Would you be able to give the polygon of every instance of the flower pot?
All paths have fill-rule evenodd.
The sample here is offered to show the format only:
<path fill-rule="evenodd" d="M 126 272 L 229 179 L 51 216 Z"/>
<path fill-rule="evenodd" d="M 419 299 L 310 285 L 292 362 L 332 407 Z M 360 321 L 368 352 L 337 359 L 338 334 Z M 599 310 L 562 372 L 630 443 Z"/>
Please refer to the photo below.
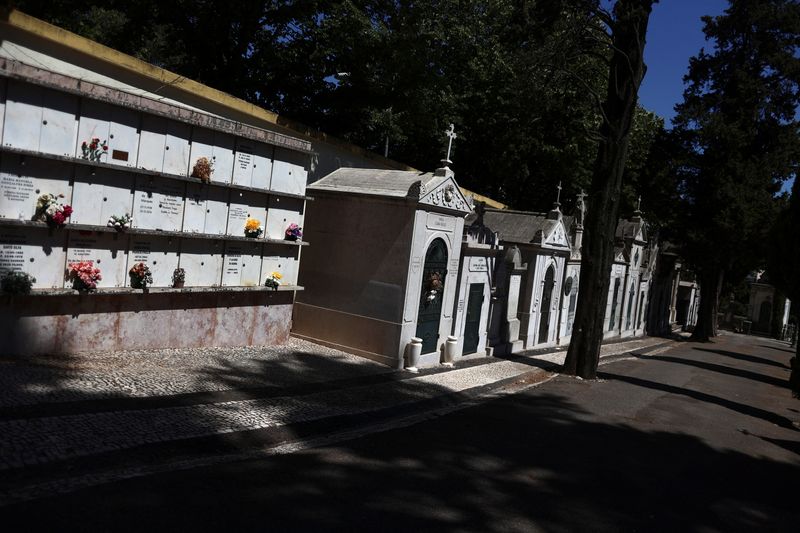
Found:
<path fill-rule="evenodd" d="M 286 235 L 285 238 L 285 240 L 292 241 L 297 241 L 299 237 L 291 235 Z"/>
<path fill-rule="evenodd" d="M 185 282 L 183 281 L 177 281 L 173 282 L 173 288 L 183 288 Z"/>

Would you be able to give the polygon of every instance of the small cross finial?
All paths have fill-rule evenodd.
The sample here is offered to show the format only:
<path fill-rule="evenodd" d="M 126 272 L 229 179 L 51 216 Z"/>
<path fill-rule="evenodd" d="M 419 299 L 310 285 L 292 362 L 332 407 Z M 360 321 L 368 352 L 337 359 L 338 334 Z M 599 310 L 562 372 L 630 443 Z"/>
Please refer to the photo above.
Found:
<path fill-rule="evenodd" d="M 639 213 L 641 212 L 641 195 L 639 195 L 637 201 L 637 205 L 636 212 Z"/>
<path fill-rule="evenodd" d="M 557 187 L 557 198 L 555 204 L 555 206 L 556 208 L 560 206 L 560 196 L 562 188 L 561 181 L 559 181 Z"/>
<path fill-rule="evenodd" d="M 452 143 L 455 138 L 457 138 L 457 135 L 454 130 L 454 124 L 450 123 L 448 130 L 445 131 L 445 135 L 449 138 L 446 159 L 446 161 L 450 161 L 450 158 Z"/>

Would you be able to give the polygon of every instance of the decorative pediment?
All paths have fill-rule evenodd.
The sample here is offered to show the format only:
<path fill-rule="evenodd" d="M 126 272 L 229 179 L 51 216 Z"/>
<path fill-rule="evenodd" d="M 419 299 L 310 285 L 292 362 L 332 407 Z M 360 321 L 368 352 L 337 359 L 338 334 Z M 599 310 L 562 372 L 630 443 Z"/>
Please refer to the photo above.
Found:
<path fill-rule="evenodd" d="M 466 214 L 471 212 L 471 208 L 466 198 L 460 190 L 454 179 L 448 178 L 437 185 L 433 187 L 431 191 L 425 191 L 426 187 L 421 187 L 419 203 L 462 212 Z"/>
<path fill-rule="evenodd" d="M 569 247 L 569 243 L 564 226 L 564 224 L 559 221 L 559 223 L 555 224 L 552 230 L 545 240 L 543 244 L 547 245 L 559 247 Z"/>

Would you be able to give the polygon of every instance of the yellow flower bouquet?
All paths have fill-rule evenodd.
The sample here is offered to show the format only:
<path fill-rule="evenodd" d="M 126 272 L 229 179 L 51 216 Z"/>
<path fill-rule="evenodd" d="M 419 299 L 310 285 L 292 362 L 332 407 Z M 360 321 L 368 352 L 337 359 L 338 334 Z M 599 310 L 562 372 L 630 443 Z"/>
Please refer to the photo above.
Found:
<path fill-rule="evenodd" d="M 272 288 L 273 290 L 277 290 L 280 284 L 279 280 L 282 279 L 282 274 L 276 271 L 269 274 L 265 282 L 265 286 Z"/>
<path fill-rule="evenodd" d="M 263 233 L 263 229 L 261 227 L 261 223 L 258 219 L 248 218 L 246 221 L 244 232 L 245 236 L 251 238 L 257 238 Z"/>

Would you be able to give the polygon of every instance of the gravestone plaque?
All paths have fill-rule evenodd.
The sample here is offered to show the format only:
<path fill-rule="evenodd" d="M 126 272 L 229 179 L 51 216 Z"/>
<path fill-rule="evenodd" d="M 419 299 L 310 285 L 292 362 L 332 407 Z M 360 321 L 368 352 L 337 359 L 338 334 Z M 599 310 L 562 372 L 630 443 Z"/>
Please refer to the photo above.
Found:
<path fill-rule="evenodd" d="M 112 233 L 100 233 L 72 230 L 69 235 L 67 254 L 67 269 L 71 263 L 82 261 L 93 261 L 95 266 L 100 269 L 102 278 L 98 284 L 98 288 L 125 287 L 127 279 L 127 256 L 128 236 L 124 234 Z M 73 283 L 67 279 L 64 283 L 64 287 L 71 288 Z"/>
<path fill-rule="evenodd" d="M 510 276 L 508 292 L 507 317 L 510 319 L 516 318 L 518 310 L 519 297 L 521 282 L 521 275 L 515 274 Z"/>
<path fill-rule="evenodd" d="M 236 242 L 230 242 L 226 244 L 226 250 L 223 268 L 222 283 L 223 286 L 257 286 L 259 283 L 259 278 L 262 260 L 262 243 Z"/>
<path fill-rule="evenodd" d="M 269 210 L 267 216 L 267 237 L 274 239 L 284 239 L 286 230 L 291 223 L 295 223 L 302 227 L 304 218 L 304 200 L 274 196 L 269 198 Z"/>
<path fill-rule="evenodd" d="M 6 100 L 5 121 L 3 139 L 4 145 L 20 149 L 60 155 L 70 155 L 74 153 L 77 134 L 77 119 L 78 97 L 69 94 L 10 79 L 7 91 Z"/>
<path fill-rule="evenodd" d="M 309 156 L 304 154 L 281 148 L 276 148 L 274 158 L 271 184 L 270 189 L 275 191 L 301 195 L 305 194 L 309 163 Z"/>
<path fill-rule="evenodd" d="M 166 231 L 180 231 L 183 218 L 183 207 L 186 184 L 169 179 L 150 176 L 138 176 L 136 182 L 136 190 L 134 198 L 133 217 L 133 227 L 147 229 L 160 229 Z"/>
<path fill-rule="evenodd" d="M 134 176 L 127 172 L 113 170 L 101 168 L 77 167 L 73 190 L 73 205 L 74 212 L 70 220 L 73 223 L 105 226 L 112 215 L 121 216 L 133 213 L 133 200 Z"/>
<path fill-rule="evenodd" d="M 237 139 L 236 144 L 236 149 L 232 179 L 232 183 L 236 185 L 248 186 L 252 185 L 253 166 L 255 163 L 255 141 L 241 139 Z"/>
<path fill-rule="evenodd" d="M 24 271 L 37 279 L 32 288 L 63 288 L 66 254 L 66 232 L 55 232 L 51 234 L 46 228 L 0 228 L 0 276 L 9 271 Z"/>
<path fill-rule="evenodd" d="M 253 169 L 251 186 L 263 190 L 269 190 L 272 170 L 272 156 L 273 148 L 263 143 L 256 143 L 253 158 Z"/>
<path fill-rule="evenodd" d="M 149 267 L 153 280 L 153 287 L 172 287 L 172 275 L 179 262 L 179 242 L 177 238 L 159 237 L 152 237 L 132 235 L 129 242 L 127 273 L 136 264 L 140 262 L 144 263 Z M 130 286 L 130 276 L 125 282 Z"/>
<path fill-rule="evenodd" d="M 219 286 L 221 282 L 223 257 L 223 241 L 217 240 L 207 240 L 186 238 L 182 240 L 179 266 L 185 269 L 185 286 Z"/>
<path fill-rule="evenodd" d="M 108 148 L 106 155 L 101 158 L 101 162 L 118 165 L 132 167 L 136 165 L 139 143 L 139 113 L 132 110 L 89 99 L 83 99 L 81 107 L 81 115 L 79 121 L 78 139 L 75 150 L 75 157 L 82 157 L 83 153 L 81 146 L 83 142 L 90 142 L 92 138 L 99 138 L 101 142 L 106 141 Z"/>
<path fill-rule="evenodd" d="M 265 245 L 263 255 L 261 270 L 261 285 L 263 285 L 272 272 L 278 272 L 283 276 L 280 281 L 281 285 L 297 285 L 298 247 L 277 245 Z"/>
<path fill-rule="evenodd" d="M 109 140 L 111 105 L 106 103 L 86 98 L 82 100 L 79 122 L 78 133 L 78 141 L 76 144 L 75 157 L 81 158 L 83 153 L 81 146 L 83 142 L 90 143 L 93 138 L 99 138 L 101 143 Z M 104 162 L 108 162 L 108 153 L 100 159 Z"/>
<path fill-rule="evenodd" d="M 235 236 L 244 236 L 245 223 L 248 218 L 253 218 L 260 221 L 263 230 L 265 226 L 266 212 L 266 195 L 252 192 L 232 190 L 230 193 L 230 205 L 228 217 L 227 234 Z"/>
<path fill-rule="evenodd" d="M 164 157 L 166 142 L 167 120 L 161 117 L 145 114 L 142 117 L 142 121 L 138 153 L 138 160 L 137 167 L 145 169 L 159 172 L 163 171 Z"/>
<path fill-rule="evenodd" d="M 163 173 L 185 176 L 189 175 L 189 158 L 190 148 L 189 141 L 191 133 L 191 127 L 187 124 L 170 120 L 167 125 L 166 140 L 164 150 Z"/>
<path fill-rule="evenodd" d="M 187 194 L 185 207 L 183 231 L 219 235 L 225 234 L 228 215 L 228 190 L 223 188 L 189 183 L 187 187 Z"/>
<path fill-rule="evenodd" d="M 71 202 L 71 188 L 69 184 L 73 169 L 72 165 L 26 156 L 19 156 L 6 154 L 0 162 L 0 217 L 24 220 L 30 220 L 35 216 L 37 199 L 42 194 L 63 194 L 62 203 L 67 204 Z"/>
<path fill-rule="evenodd" d="M 235 138 L 231 135 L 202 128 L 193 127 L 190 160 L 190 174 L 194 165 L 200 157 L 206 157 L 212 161 L 214 170 L 211 176 L 211 181 L 218 183 L 231 183 L 234 160 L 234 152 Z"/>
<path fill-rule="evenodd" d="M 470 272 L 488 272 L 488 258 L 484 257 L 470 257 L 469 260 L 468 268 Z"/>

